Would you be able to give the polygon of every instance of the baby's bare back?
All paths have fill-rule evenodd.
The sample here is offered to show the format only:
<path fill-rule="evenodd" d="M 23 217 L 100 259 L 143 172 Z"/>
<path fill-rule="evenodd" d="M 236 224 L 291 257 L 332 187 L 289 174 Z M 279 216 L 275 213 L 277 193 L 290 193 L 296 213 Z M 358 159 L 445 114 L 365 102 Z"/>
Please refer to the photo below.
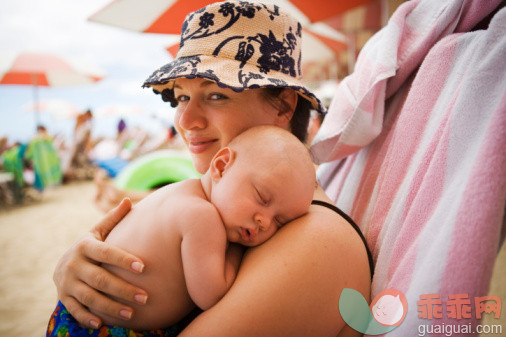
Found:
<path fill-rule="evenodd" d="M 181 256 L 182 222 L 190 220 L 182 216 L 182 211 L 200 202 L 206 202 L 199 180 L 188 180 L 183 182 L 167 186 L 153 193 L 138 203 L 122 221 L 111 232 L 106 241 L 131 253 L 143 260 L 145 267 L 142 275 L 137 275 L 116 267 L 108 265 L 103 265 L 106 269 L 130 283 L 135 285 L 147 291 L 149 297 L 146 305 L 138 305 L 124 302 L 134 308 L 134 316 L 129 322 L 109 317 L 102 317 L 106 324 L 118 325 L 140 331 L 167 327 L 179 321 L 195 307 L 186 288 Z"/>

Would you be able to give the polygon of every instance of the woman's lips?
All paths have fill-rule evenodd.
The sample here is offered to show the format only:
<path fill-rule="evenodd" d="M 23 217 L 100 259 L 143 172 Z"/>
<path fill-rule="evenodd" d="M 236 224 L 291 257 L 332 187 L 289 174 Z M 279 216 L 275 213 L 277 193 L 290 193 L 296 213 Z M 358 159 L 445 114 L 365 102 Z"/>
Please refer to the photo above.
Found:
<path fill-rule="evenodd" d="M 198 154 L 203 152 L 207 150 L 211 147 L 218 141 L 217 139 L 201 138 L 187 138 L 188 142 L 188 147 L 191 153 Z"/>

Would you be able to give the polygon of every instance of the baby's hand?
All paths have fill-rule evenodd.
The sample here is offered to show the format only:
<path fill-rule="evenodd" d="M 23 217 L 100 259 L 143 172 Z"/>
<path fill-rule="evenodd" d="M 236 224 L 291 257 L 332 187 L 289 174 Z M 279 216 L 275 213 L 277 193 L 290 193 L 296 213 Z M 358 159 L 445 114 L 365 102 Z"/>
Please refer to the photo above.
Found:
<path fill-rule="evenodd" d="M 228 242 L 227 244 L 226 259 L 225 264 L 226 262 L 226 272 L 228 273 L 229 267 L 233 272 L 233 277 L 229 284 L 229 279 L 227 276 L 227 285 L 230 287 L 234 280 L 239 268 L 242 258 L 244 252 L 246 247 L 236 243 L 232 243 Z"/>

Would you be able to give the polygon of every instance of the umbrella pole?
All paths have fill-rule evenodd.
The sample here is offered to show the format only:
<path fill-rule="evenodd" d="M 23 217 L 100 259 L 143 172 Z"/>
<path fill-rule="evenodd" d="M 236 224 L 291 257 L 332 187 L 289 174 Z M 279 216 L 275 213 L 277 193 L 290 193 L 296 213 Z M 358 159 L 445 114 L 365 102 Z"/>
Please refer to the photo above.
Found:
<path fill-rule="evenodd" d="M 348 55 L 348 73 L 351 74 L 354 70 L 356 58 L 356 34 L 352 33 L 354 34 L 348 34 L 347 38 L 348 44 L 348 51 L 347 49 Z"/>
<path fill-rule="evenodd" d="M 38 103 L 38 90 L 37 75 L 33 73 L 32 72 L 31 78 L 32 76 L 33 92 L 33 98 L 35 111 L 35 115 L 36 127 L 39 125 L 40 125 L 40 113 Z"/>

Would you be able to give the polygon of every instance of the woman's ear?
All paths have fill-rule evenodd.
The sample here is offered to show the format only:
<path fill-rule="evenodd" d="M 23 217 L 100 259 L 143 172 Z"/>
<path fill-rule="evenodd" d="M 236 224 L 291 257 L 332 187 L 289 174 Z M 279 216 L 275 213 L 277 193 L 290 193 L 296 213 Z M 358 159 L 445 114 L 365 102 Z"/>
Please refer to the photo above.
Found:
<path fill-rule="evenodd" d="M 220 180 L 224 173 L 233 163 L 235 159 L 235 151 L 228 147 L 222 148 L 216 153 L 211 162 L 210 167 L 211 178 L 216 182 L 216 181 Z"/>
<path fill-rule="evenodd" d="M 298 99 L 298 94 L 294 90 L 289 88 L 285 88 L 280 94 L 278 98 L 285 103 L 281 104 L 282 108 L 278 113 L 277 118 L 276 125 L 282 127 L 290 124 L 290 122 L 294 114 L 297 105 Z"/>

